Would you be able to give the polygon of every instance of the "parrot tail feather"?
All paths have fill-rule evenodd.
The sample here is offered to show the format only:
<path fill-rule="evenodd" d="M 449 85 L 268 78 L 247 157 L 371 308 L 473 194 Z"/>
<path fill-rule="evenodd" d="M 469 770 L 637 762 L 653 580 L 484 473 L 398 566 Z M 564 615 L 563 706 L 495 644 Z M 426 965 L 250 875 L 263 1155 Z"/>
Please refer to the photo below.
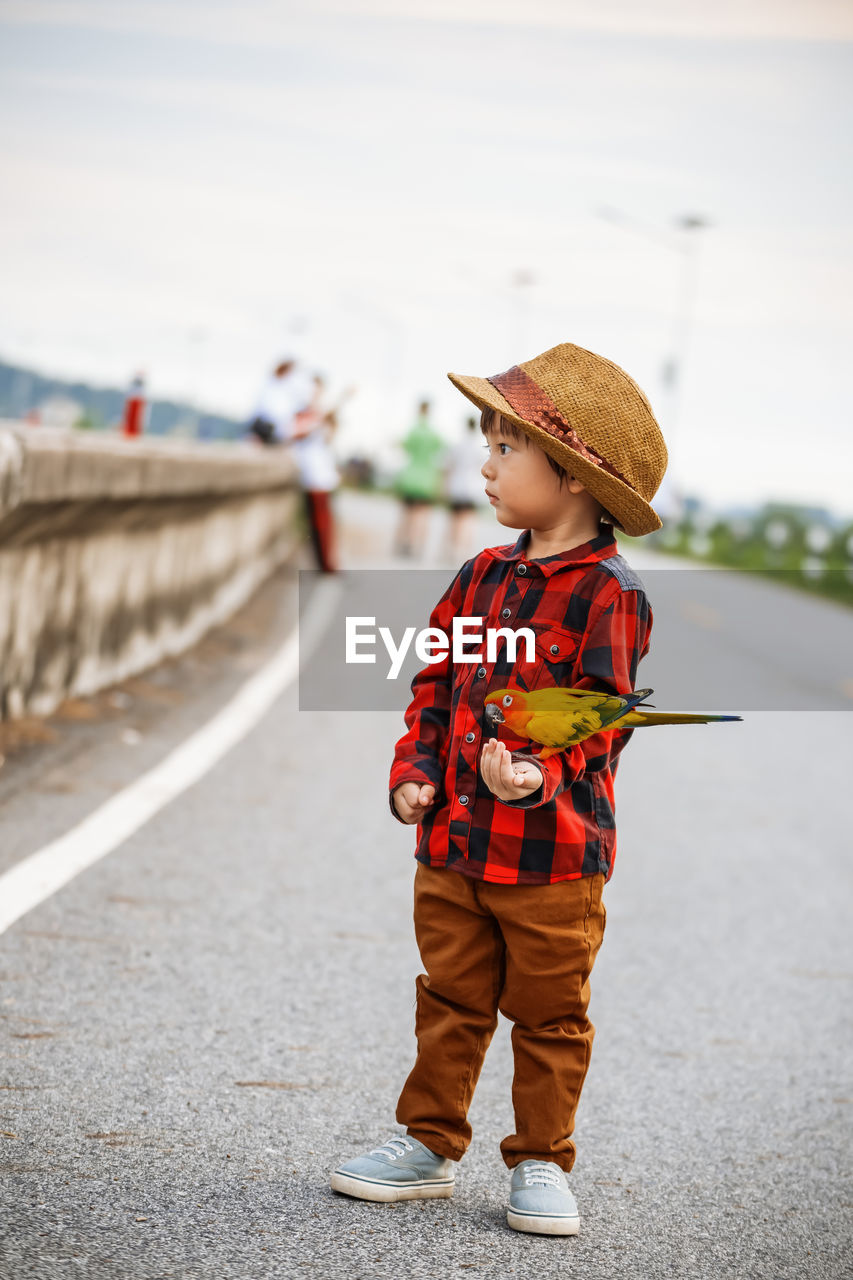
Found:
<path fill-rule="evenodd" d="M 626 718 L 626 723 L 637 726 L 665 724 L 703 724 L 713 722 L 742 722 L 742 717 L 735 715 L 711 715 L 683 713 L 648 712 L 638 709 L 631 712 L 630 716 Z"/>

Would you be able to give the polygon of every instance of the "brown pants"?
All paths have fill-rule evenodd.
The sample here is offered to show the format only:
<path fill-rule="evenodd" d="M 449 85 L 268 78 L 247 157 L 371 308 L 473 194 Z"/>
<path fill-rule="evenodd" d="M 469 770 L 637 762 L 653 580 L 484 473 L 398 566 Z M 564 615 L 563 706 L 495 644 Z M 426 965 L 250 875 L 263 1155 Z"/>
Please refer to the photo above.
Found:
<path fill-rule="evenodd" d="M 589 1063 L 594 1029 L 586 1014 L 590 994 L 589 977 L 604 934 L 603 874 L 550 885 L 499 885 L 471 879 L 451 870 L 435 870 L 418 863 L 415 884 L 414 928 L 426 974 L 417 977 L 417 1060 L 398 1101 L 397 1121 L 435 1153 L 458 1161 L 472 1139 L 467 1114 L 486 1051 L 497 1024 L 498 1010 L 513 1022 L 514 1075 L 512 1092 L 516 1132 L 501 1143 L 501 1153 L 509 1168 L 527 1159 L 550 1160 L 568 1171 L 574 1162 L 575 1147 L 571 1139 L 576 1111 Z"/>

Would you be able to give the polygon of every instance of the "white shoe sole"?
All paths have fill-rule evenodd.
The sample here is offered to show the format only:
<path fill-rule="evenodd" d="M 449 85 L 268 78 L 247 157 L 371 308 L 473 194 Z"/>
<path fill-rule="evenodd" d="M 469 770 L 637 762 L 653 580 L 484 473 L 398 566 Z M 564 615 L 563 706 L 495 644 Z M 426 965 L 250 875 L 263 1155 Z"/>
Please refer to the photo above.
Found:
<path fill-rule="evenodd" d="M 330 1185 L 334 1191 L 357 1198 L 377 1202 L 393 1202 L 433 1198 L 451 1198 L 454 1187 L 454 1179 L 446 1179 L 427 1181 L 411 1184 L 398 1184 L 354 1176 L 336 1170 L 331 1176 Z"/>
<path fill-rule="evenodd" d="M 507 1210 L 507 1223 L 514 1230 L 530 1233 L 563 1236 L 573 1236 L 579 1233 L 580 1220 L 578 1216 L 554 1216 L 543 1214 L 520 1213 L 511 1209 Z"/>

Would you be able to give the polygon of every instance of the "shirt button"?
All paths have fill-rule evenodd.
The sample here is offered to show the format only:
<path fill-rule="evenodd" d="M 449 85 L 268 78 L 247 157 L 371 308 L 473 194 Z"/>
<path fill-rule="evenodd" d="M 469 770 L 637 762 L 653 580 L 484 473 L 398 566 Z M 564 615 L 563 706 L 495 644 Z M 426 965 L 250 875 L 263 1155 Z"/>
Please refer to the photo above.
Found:
<path fill-rule="evenodd" d="M 468 732 L 465 737 L 465 741 L 469 743 L 473 742 L 476 736 L 474 732 Z"/>
<path fill-rule="evenodd" d="M 551 654 L 555 655 L 559 654 L 559 646 L 555 644 L 550 646 L 550 650 Z"/>
<path fill-rule="evenodd" d="M 486 667 L 480 667 L 477 671 L 477 678 L 481 679 L 485 678 L 486 674 Z"/>
<path fill-rule="evenodd" d="M 459 803 L 464 806 L 467 806 L 469 802 L 469 797 L 466 795 L 460 795 L 459 798 Z"/>
<path fill-rule="evenodd" d="M 527 574 L 527 567 L 525 563 L 521 563 L 517 565 L 517 573 L 522 576 Z"/>
<path fill-rule="evenodd" d="M 511 609 L 507 607 L 507 608 L 503 609 L 501 616 L 505 619 L 511 618 Z"/>

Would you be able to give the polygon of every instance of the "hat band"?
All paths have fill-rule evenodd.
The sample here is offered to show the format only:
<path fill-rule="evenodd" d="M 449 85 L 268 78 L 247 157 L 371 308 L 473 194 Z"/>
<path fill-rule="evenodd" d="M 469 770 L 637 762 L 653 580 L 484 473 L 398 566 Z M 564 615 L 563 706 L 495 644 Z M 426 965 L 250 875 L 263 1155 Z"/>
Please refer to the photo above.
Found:
<path fill-rule="evenodd" d="M 543 430 L 593 465 L 609 474 L 636 492 L 636 487 L 610 463 L 583 442 L 544 390 L 519 366 L 514 366 L 505 372 L 487 378 L 488 382 L 494 386 L 520 417 Z"/>

